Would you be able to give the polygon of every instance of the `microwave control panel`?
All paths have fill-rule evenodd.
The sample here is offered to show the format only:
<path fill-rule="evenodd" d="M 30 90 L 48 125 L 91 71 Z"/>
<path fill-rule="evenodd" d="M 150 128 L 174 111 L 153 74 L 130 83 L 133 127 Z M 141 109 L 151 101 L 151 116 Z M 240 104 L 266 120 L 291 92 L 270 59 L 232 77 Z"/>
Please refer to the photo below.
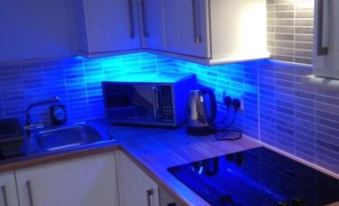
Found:
<path fill-rule="evenodd" d="M 174 121 L 173 119 L 174 115 L 173 113 L 172 94 L 171 87 L 169 86 L 160 86 L 159 89 L 160 89 L 159 96 L 159 101 L 160 105 L 159 106 L 159 113 L 160 119 L 164 122 L 169 122 L 169 123 Z"/>

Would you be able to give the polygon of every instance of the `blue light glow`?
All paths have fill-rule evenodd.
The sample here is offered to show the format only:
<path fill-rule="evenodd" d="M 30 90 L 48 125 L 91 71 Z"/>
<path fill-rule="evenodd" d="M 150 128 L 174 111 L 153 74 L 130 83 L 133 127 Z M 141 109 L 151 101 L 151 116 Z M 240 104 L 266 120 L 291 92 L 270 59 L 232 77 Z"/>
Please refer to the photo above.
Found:
<path fill-rule="evenodd" d="M 256 180 L 252 179 L 250 176 L 246 175 L 238 168 L 233 165 L 229 164 L 227 164 L 227 168 L 228 167 L 225 171 L 231 175 L 236 176 L 235 178 L 236 178 L 247 183 L 258 190 L 263 192 L 274 198 L 274 199 L 282 201 L 283 200 L 287 199 L 287 197 L 285 197 L 279 193 L 275 192 L 270 188 Z"/>
<path fill-rule="evenodd" d="M 123 55 L 98 58 L 88 58 L 81 56 L 76 56 L 72 58 L 63 59 L 46 64 L 42 62 L 35 67 L 18 71 L 13 71 L 13 77 L 3 80 L 8 85 L 16 85 L 21 86 L 16 91 L 23 91 L 24 101 L 26 104 L 36 101 L 41 96 L 61 96 L 64 104 L 66 104 L 70 121 L 80 120 L 104 116 L 102 102 L 101 81 L 109 81 L 115 79 L 120 76 L 128 76 L 130 81 L 138 81 L 143 78 L 139 74 L 150 73 L 168 72 L 177 73 L 196 73 L 199 83 L 212 88 L 215 90 L 218 102 L 222 102 L 221 95 L 225 90 L 229 96 L 239 97 L 245 93 L 256 93 L 255 85 L 243 81 L 242 77 L 246 74 L 256 79 L 256 76 L 251 75 L 243 64 L 231 64 L 209 67 L 184 61 L 143 52 Z M 12 112 L 13 108 L 5 108 L 5 111 L 12 110 L 8 114 L 19 117 L 23 120 L 24 118 L 21 112 L 22 102 L 16 111 Z M 12 81 L 16 79 L 23 79 L 23 77 L 27 78 L 31 81 L 18 82 Z M 158 78 L 157 81 L 170 81 L 166 78 Z M 31 84 L 31 82 L 37 82 L 40 84 Z M 6 105 L 13 105 L 12 101 L 11 103 Z"/>
<path fill-rule="evenodd" d="M 229 64 L 213 66 L 206 66 L 180 60 L 174 60 L 176 68 L 179 72 L 192 72 L 196 74 L 200 84 L 211 87 L 216 91 L 217 95 L 217 100 L 221 102 L 221 94 L 224 90 L 228 95 L 235 97 L 241 97 L 245 93 L 250 93 L 257 94 L 257 75 L 256 68 L 248 67 L 246 63 L 233 64 Z M 267 62 L 267 60 L 259 60 L 261 61 L 249 62 L 253 67 L 253 64 L 258 64 Z"/>
<path fill-rule="evenodd" d="M 86 57 L 79 55 L 77 56 L 75 56 L 74 59 L 81 60 L 85 60 L 86 58 Z"/>

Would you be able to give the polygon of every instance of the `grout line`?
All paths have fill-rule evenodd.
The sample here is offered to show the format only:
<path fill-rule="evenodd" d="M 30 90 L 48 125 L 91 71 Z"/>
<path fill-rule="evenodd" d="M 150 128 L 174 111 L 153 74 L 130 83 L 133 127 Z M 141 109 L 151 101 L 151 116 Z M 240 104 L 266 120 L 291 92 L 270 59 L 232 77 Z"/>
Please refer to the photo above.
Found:
<path fill-rule="evenodd" d="M 257 76 L 256 74 L 257 78 L 257 102 L 258 118 L 258 140 L 261 141 L 262 141 L 261 134 L 261 112 L 260 105 L 261 101 L 260 84 L 260 71 L 259 73 L 260 68 L 261 67 L 257 66 Z"/>

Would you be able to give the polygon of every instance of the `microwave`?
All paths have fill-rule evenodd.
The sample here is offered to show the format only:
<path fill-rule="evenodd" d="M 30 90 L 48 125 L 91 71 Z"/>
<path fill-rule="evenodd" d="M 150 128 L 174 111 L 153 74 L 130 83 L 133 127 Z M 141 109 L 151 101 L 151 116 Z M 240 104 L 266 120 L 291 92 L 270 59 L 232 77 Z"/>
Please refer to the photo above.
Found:
<path fill-rule="evenodd" d="M 162 73 L 142 73 L 144 74 L 127 75 L 121 76 L 111 80 L 102 82 L 102 87 L 104 99 L 104 105 L 107 118 L 113 123 L 118 124 L 129 124 L 136 125 L 157 126 L 174 127 L 178 126 L 185 121 L 188 96 L 190 90 L 195 87 L 196 82 L 196 78 L 194 74 Z"/>

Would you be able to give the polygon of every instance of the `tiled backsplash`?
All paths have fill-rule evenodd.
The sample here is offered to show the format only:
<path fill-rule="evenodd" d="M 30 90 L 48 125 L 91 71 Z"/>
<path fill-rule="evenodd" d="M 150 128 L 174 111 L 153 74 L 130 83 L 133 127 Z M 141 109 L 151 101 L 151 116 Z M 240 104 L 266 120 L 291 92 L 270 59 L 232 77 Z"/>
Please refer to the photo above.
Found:
<path fill-rule="evenodd" d="M 257 86 L 258 82 L 258 68 L 256 65 L 261 63 L 265 63 L 267 61 L 259 61 L 243 63 L 222 65 L 209 67 L 196 64 L 184 61 L 174 60 L 174 72 L 191 72 L 196 74 L 200 84 L 213 88 L 215 92 L 219 107 L 218 110 L 224 112 L 227 110 L 223 104 L 223 93 L 229 96 L 243 99 L 245 111 L 236 117 L 237 121 L 236 122 L 237 127 L 241 128 L 247 134 L 254 138 L 259 139 L 259 131 L 258 124 L 259 120 L 258 103 L 258 90 Z M 228 118 L 230 121 L 233 114 L 230 114 Z"/>
<path fill-rule="evenodd" d="M 234 97 L 242 97 L 244 101 L 244 110 L 237 118 L 236 125 L 250 136 L 333 171 L 339 174 L 339 94 L 319 89 L 301 84 L 301 76 L 311 73 L 312 67 L 281 63 L 265 60 L 208 67 L 188 62 L 146 53 L 137 53 L 126 55 L 96 59 L 72 58 L 64 60 L 21 63 L 0 66 L 0 118 L 18 117 L 24 122 L 24 111 L 29 103 L 53 96 L 60 96 L 67 108 L 69 121 L 74 121 L 104 116 L 101 89 L 101 81 L 125 73 L 150 71 L 151 72 L 167 71 L 180 72 L 195 72 L 201 84 L 214 88 L 220 103 L 223 91 Z M 269 47 L 274 59 L 310 64 L 312 52 L 312 18 L 313 0 L 268 0 L 268 15 Z M 46 108 L 42 108 L 33 111 L 38 114 L 46 114 Z M 219 110 L 226 109 L 219 103 Z"/>
<path fill-rule="evenodd" d="M 0 118 L 17 116 L 24 122 L 24 112 L 27 105 L 33 102 L 54 96 L 61 96 L 62 103 L 66 105 L 69 121 L 75 121 L 103 116 L 103 108 L 101 88 L 101 81 L 110 79 L 110 78 L 121 74 L 135 72 L 158 71 L 160 68 L 165 69 L 168 65 L 172 63 L 170 59 L 144 53 L 126 55 L 106 58 L 91 59 L 89 60 L 79 57 L 56 61 L 47 61 L 6 65 L 0 67 Z M 45 108 L 37 108 L 32 111 L 35 116 L 44 117 L 44 120 L 48 120 L 48 114 Z"/>
<path fill-rule="evenodd" d="M 243 94 L 244 106 L 244 112 L 240 115 L 237 124 L 247 134 L 261 141 L 329 169 L 339 174 L 339 104 L 339 93 L 327 91 L 310 86 L 301 84 L 301 77 L 312 72 L 312 67 L 295 64 L 281 63 L 268 60 L 209 67 L 176 60 L 175 63 L 175 70 L 182 72 L 192 72 L 196 73 L 201 83 L 209 86 L 215 89 L 220 99 L 223 90 L 236 97 Z"/>
<path fill-rule="evenodd" d="M 313 23 L 313 14 L 314 0 L 267 0 L 268 19 L 267 21 L 268 29 L 268 46 L 273 59 L 307 64 L 311 64 L 312 60 Z"/>
<path fill-rule="evenodd" d="M 236 125 L 243 129 L 244 133 L 252 137 L 296 155 L 333 171 L 339 174 L 339 114 L 339 94 L 321 90 L 301 84 L 301 76 L 311 73 L 312 67 L 293 64 L 279 63 L 269 60 L 253 61 L 249 62 L 208 67 L 180 60 L 173 59 L 146 53 L 132 54 L 100 59 L 89 60 L 80 58 L 75 58 L 67 60 L 29 63 L 10 65 L 0 67 L 0 118 L 16 116 L 23 120 L 24 109 L 29 103 L 56 95 L 61 97 L 67 108 L 70 121 L 100 117 L 104 116 L 100 82 L 122 73 L 141 72 L 149 71 L 154 72 L 162 71 L 185 72 L 192 72 L 196 73 L 201 84 L 214 88 L 220 103 L 223 91 L 232 96 L 236 97 L 243 96 L 244 104 L 244 111 L 238 116 Z M 225 108 L 219 104 L 221 111 Z"/>

